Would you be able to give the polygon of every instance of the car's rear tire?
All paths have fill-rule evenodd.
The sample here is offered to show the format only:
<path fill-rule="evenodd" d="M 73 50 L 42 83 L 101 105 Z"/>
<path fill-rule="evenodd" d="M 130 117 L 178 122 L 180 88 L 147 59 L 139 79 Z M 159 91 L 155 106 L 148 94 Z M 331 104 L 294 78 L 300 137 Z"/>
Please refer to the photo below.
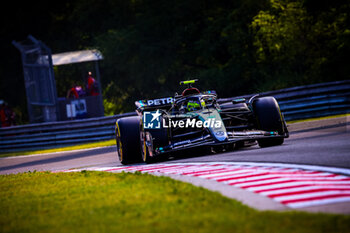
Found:
<path fill-rule="evenodd" d="M 125 165 L 142 161 L 141 153 L 140 140 L 140 117 L 136 116 L 128 117 L 118 119 L 116 123 L 116 130 L 115 128 L 116 136 L 116 140 L 118 157 L 121 163 Z"/>
<path fill-rule="evenodd" d="M 257 121 L 258 129 L 265 131 L 277 131 L 279 135 L 283 135 L 285 130 L 284 120 L 278 104 L 274 97 L 263 97 L 255 100 L 253 104 L 253 108 Z M 277 138 L 272 138 L 258 139 L 258 143 L 260 147 L 266 147 L 280 145 L 284 142 L 284 137 L 275 137 Z"/>

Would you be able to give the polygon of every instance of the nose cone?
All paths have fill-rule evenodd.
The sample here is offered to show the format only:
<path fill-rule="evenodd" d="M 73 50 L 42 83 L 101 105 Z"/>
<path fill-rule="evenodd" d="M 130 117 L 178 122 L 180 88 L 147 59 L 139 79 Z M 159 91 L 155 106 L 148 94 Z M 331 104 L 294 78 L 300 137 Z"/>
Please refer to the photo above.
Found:
<path fill-rule="evenodd" d="M 226 129 L 220 115 L 216 109 L 209 109 L 212 111 L 205 111 L 199 114 L 199 118 L 204 122 L 204 127 L 208 128 L 213 138 L 214 139 L 219 142 L 223 142 L 228 140 L 228 137 Z"/>
<path fill-rule="evenodd" d="M 227 135 L 226 131 L 222 131 L 220 130 L 212 133 L 215 139 L 218 141 L 222 142 L 227 140 Z"/>

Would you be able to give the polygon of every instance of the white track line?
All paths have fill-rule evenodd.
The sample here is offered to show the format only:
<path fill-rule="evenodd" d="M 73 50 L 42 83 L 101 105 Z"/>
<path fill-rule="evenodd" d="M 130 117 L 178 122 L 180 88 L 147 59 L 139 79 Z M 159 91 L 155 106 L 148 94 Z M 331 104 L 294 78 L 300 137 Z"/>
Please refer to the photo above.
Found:
<path fill-rule="evenodd" d="M 336 198 L 332 198 L 320 200 L 306 201 L 302 202 L 304 201 L 292 203 L 287 204 L 288 207 L 293 208 L 300 208 L 312 206 L 322 205 L 336 203 L 342 202 L 346 202 L 350 201 L 350 197 L 338 197 Z"/>

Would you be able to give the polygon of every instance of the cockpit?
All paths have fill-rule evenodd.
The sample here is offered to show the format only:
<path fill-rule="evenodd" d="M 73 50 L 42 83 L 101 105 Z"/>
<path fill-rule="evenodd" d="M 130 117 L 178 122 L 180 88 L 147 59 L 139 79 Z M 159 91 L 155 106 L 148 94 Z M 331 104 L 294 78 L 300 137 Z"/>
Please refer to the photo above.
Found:
<path fill-rule="evenodd" d="M 176 113 L 184 114 L 185 113 L 194 112 L 211 107 L 216 107 L 216 102 L 214 97 L 213 96 L 199 95 L 197 96 L 188 97 L 184 99 L 177 102 L 174 106 L 173 112 Z"/>

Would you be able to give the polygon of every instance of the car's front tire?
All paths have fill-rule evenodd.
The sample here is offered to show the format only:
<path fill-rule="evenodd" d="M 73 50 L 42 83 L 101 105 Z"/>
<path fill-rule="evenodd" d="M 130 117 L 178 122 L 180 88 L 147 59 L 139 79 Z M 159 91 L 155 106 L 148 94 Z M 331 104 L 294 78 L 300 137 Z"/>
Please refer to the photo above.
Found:
<path fill-rule="evenodd" d="M 273 131 L 273 132 L 277 131 L 279 135 L 283 135 L 285 130 L 285 125 L 283 117 L 279 107 L 278 103 L 274 97 L 263 97 L 255 100 L 253 104 L 254 113 L 257 119 L 257 124 L 259 129 L 265 131 Z M 270 138 L 258 139 L 258 143 L 260 147 L 266 147 L 280 145 L 284 143 L 284 137 L 276 137 L 274 138 Z"/>
<path fill-rule="evenodd" d="M 136 116 L 128 117 L 118 119 L 116 123 L 115 134 L 116 132 L 116 140 L 118 157 L 120 162 L 125 165 L 142 161 L 140 143 L 140 117 Z"/>

